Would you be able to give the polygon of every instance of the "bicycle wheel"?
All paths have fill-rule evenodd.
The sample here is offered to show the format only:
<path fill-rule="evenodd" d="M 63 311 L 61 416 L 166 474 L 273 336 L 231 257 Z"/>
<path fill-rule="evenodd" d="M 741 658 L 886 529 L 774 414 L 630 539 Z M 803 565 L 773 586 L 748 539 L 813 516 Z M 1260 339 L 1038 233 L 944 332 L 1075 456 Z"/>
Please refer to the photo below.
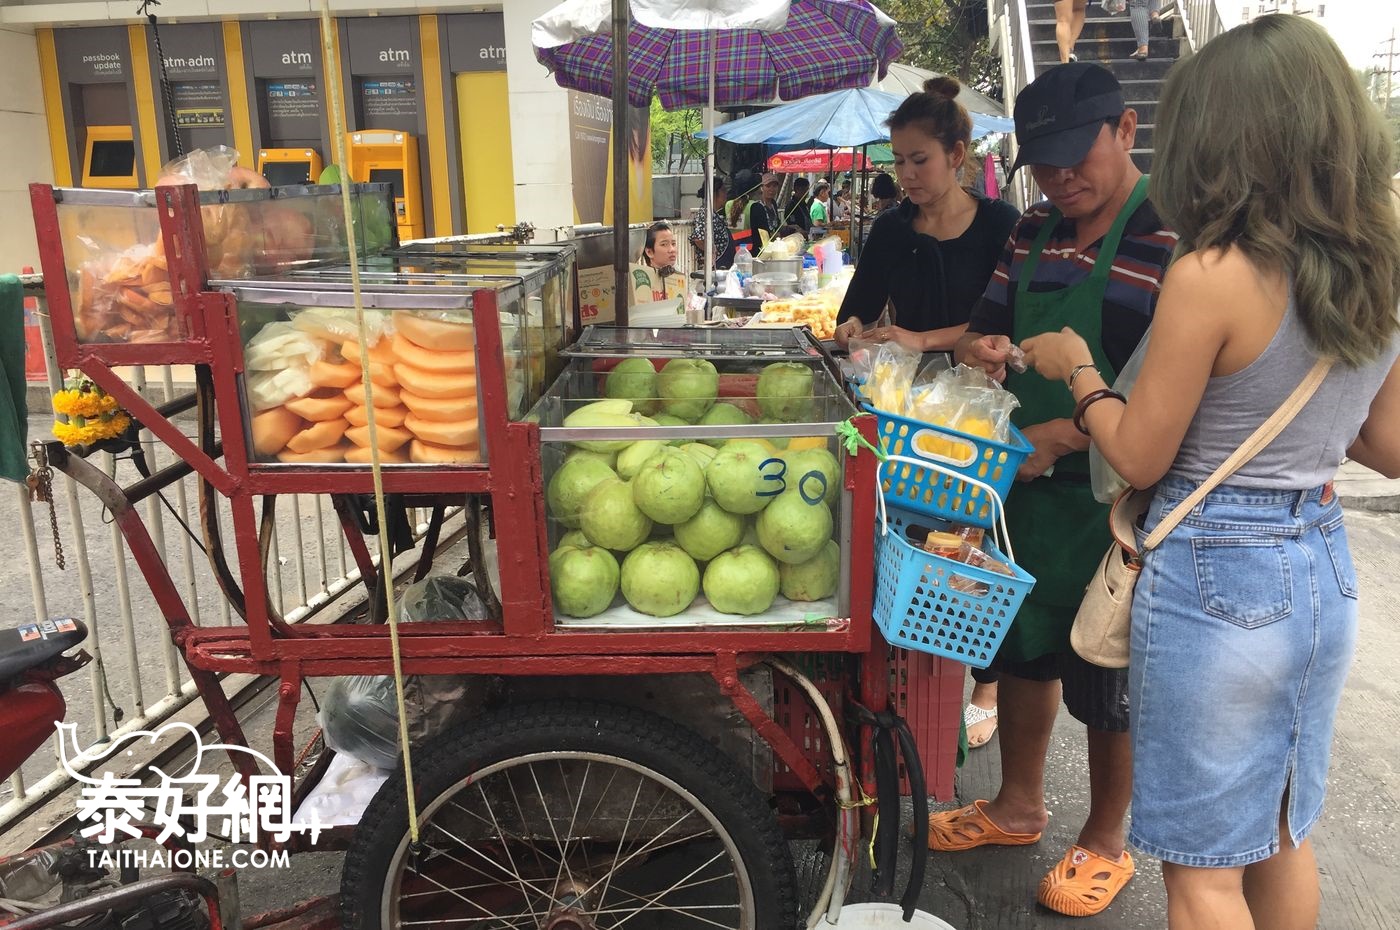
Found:
<path fill-rule="evenodd" d="M 750 930 L 794 927 L 795 896 L 792 859 L 772 811 L 751 781 L 704 739 L 670 721 L 634 709 L 591 703 L 555 703 L 515 707 L 486 717 L 414 754 L 420 843 L 411 845 L 402 772 L 382 786 L 358 827 L 344 867 L 341 897 L 349 930 L 415 930 L 422 927 L 505 928 L 676 930 L 717 927 Z"/>

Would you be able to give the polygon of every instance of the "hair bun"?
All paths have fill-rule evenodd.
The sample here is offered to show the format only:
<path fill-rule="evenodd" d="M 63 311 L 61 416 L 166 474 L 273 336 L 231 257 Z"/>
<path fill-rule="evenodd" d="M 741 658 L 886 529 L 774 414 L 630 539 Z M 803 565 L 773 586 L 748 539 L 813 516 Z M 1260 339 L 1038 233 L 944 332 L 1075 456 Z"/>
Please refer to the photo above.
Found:
<path fill-rule="evenodd" d="M 949 99 L 955 99 L 961 89 L 961 84 L 956 78 L 945 75 L 940 75 L 931 78 L 924 82 L 923 89 L 925 93 Z"/>

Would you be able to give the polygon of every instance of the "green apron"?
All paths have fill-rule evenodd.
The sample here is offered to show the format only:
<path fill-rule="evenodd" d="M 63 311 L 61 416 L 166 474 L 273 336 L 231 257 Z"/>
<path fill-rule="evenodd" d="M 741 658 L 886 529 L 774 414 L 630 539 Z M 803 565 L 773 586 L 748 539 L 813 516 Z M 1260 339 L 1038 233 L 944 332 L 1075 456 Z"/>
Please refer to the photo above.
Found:
<path fill-rule="evenodd" d="M 1019 611 L 998 653 L 1002 659 L 1024 662 L 1049 654 L 1070 652 L 1069 631 L 1088 582 L 1111 541 L 1108 525 L 1108 507 L 1095 501 L 1089 479 L 1089 454 L 1081 451 L 1058 459 L 1051 477 L 1016 483 L 1007 500 L 1007 521 L 1018 564 L 1037 579 L 1036 585 Z M 1102 317 L 1104 298 L 1111 271 L 1127 222 L 1147 197 L 1148 178 L 1141 178 L 1100 246 L 1092 274 L 1081 283 L 1054 291 L 1037 293 L 1029 290 L 1045 246 L 1063 216 L 1053 209 L 1030 250 L 1017 283 L 1012 340 L 1018 344 L 1033 336 L 1071 328 L 1084 338 L 1102 375 L 1110 382 L 1117 375 L 1102 349 Z M 1005 385 L 1021 401 L 1012 421 L 1020 428 L 1073 416 L 1075 402 L 1063 383 L 1049 383 L 1033 370 L 1022 373 L 1008 371 Z"/>

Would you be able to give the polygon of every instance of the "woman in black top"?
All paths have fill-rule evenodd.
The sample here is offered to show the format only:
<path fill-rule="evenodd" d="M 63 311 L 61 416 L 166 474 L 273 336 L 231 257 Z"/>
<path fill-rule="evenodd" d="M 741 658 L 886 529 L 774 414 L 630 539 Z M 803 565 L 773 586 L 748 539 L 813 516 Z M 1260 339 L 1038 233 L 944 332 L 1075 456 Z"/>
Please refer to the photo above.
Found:
<path fill-rule="evenodd" d="M 958 177 L 969 154 L 972 123 L 967 111 L 954 100 L 961 86 L 954 78 L 938 77 L 925 82 L 925 91 L 911 95 L 889 118 L 891 144 L 900 185 L 906 196 L 899 206 L 882 214 L 873 225 L 838 316 L 837 342 L 844 345 L 854 336 L 877 340 L 893 339 L 910 348 L 925 352 L 951 350 L 966 328 L 971 309 L 982 294 L 1020 214 L 1010 203 L 983 198 L 959 186 Z M 887 302 L 893 306 L 895 325 L 872 331 L 865 331 L 885 310 Z"/>

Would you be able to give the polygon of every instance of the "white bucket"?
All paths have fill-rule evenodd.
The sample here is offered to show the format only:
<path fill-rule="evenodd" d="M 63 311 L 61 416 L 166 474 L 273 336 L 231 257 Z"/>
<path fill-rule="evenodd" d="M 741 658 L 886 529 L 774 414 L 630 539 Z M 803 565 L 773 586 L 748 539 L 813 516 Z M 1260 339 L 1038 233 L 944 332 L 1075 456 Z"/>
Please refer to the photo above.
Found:
<path fill-rule="evenodd" d="M 898 905 L 886 903 L 862 903 L 843 906 L 836 927 L 842 930 L 895 930 L 899 928 L 906 930 L 957 930 L 951 925 L 928 913 L 916 910 L 910 923 L 904 923 L 902 910 Z M 825 923 L 819 923 L 818 927 L 833 926 Z"/>

